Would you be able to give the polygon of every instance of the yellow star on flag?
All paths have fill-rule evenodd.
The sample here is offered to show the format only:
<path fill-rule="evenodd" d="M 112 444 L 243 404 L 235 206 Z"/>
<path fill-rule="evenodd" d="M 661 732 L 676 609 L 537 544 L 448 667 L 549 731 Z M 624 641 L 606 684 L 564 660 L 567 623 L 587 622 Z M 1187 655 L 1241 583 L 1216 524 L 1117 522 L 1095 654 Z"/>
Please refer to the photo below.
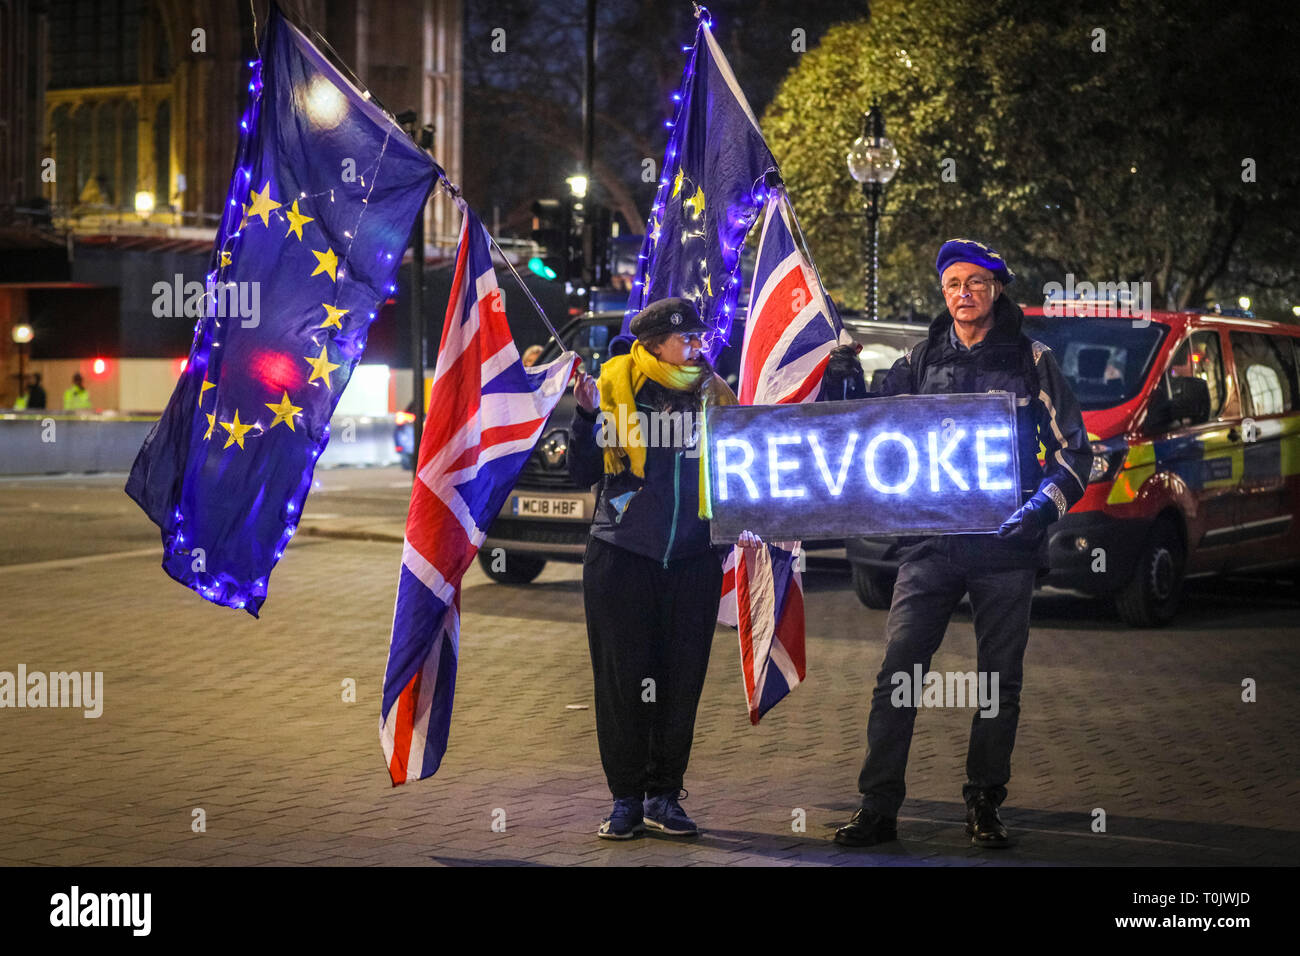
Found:
<path fill-rule="evenodd" d="M 247 225 L 250 206 L 246 203 L 241 203 L 242 217 L 237 231 L 241 230 Z"/>
<path fill-rule="evenodd" d="M 712 296 L 713 294 L 711 286 L 711 277 L 706 274 L 704 278 L 705 284 L 705 291 L 706 295 Z"/>
<path fill-rule="evenodd" d="M 207 380 L 205 376 L 201 384 L 200 403 L 201 404 L 203 397 L 208 389 L 215 387 L 215 383 L 212 383 Z"/>
<path fill-rule="evenodd" d="M 254 189 L 250 189 L 250 197 L 252 202 L 248 209 L 248 215 L 256 215 L 262 219 L 264 226 L 269 226 L 269 215 L 275 208 L 280 208 L 282 204 L 272 200 L 269 179 L 264 184 L 263 190 L 260 194 Z"/>
<path fill-rule="evenodd" d="M 231 265 L 231 254 L 227 251 L 222 250 L 220 254 L 220 266 L 223 267 Z"/>
<path fill-rule="evenodd" d="M 328 246 L 326 252 L 319 252 L 312 249 L 312 254 L 318 258 L 318 265 L 315 270 L 311 273 L 311 277 L 321 273 L 327 274 L 332 281 L 336 281 L 336 273 L 338 262 L 336 254 Z"/>
<path fill-rule="evenodd" d="M 675 197 L 680 193 L 683 179 L 683 170 L 679 167 L 678 171 L 677 171 L 671 196 Z"/>
<path fill-rule="evenodd" d="M 331 388 L 329 375 L 332 370 L 341 366 L 328 361 L 326 344 L 322 344 L 319 357 L 314 358 L 307 356 L 302 357 L 312 366 L 313 371 L 308 380 L 308 384 L 319 378 L 325 381 L 327 388 Z"/>
<path fill-rule="evenodd" d="M 206 414 L 206 418 L 208 419 L 208 427 L 203 437 L 204 441 L 210 439 L 215 425 L 215 414 Z"/>
<path fill-rule="evenodd" d="M 265 403 L 275 414 L 275 418 L 268 427 L 268 431 L 281 422 L 287 424 L 291 431 L 296 431 L 293 420 L 293 416 L 301 412 L 303 408 L 292 405 L 285 389 L 281 402 L 277 404 L 271 403 Z"/>
<path fill-rule="evenodd" d="M 221 426 L 228 431 L 229 435 L 223 449 L 228 448 L 233 444 L 237 443 L 240 449 L 244 448 L 244 434 L 253 427 L 252 423 L 245 424 L 240 422 L 237 408 L 232 422 L 220 422 Z"/>
<path fill-rule="evenodd" d="M 294 233 L 301 242 L 302 239 L 302 226 L 309 222 L 314 221 L 314 217 L 309 217 L 300 213 L 298 209 L 298 201 L 295 199 L 287 215 L 290 223 L 289 230 L 286 234 L 286 239 L 289 233 Z"/>
<path fill-rule="evenodd" d="M 705 204 L 705 198 L 702 188 L 697 187 L 696 193 L 691 197 L 684 201 L 683 205 L 689 206 L 692 208 L 694 216 L 699 216 L 703 211 Z"/>
<path fill-rule="evenodd" d="M 337 308 L 327 303 L 322 303 L 322 305 L 327 312 L 327 317 L 318 328 L 323 328 L 331 326 L 342 330 L 340 318 L 351 310 Z"/>

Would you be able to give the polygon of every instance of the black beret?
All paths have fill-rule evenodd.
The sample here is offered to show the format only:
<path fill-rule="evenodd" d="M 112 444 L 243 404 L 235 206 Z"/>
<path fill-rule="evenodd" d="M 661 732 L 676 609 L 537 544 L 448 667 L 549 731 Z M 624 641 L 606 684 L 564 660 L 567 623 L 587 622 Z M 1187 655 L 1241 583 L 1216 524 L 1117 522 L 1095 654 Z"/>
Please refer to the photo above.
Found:
<path fill-rule="evenodd" d="M 666 333 L 700 333 L 708 331 L 708 327 L 701 319 L 695 306 L 690 300 L 680 297 L 672 297 L 653 302 L 631 319 L 629 329 L 639 340 Z"/>

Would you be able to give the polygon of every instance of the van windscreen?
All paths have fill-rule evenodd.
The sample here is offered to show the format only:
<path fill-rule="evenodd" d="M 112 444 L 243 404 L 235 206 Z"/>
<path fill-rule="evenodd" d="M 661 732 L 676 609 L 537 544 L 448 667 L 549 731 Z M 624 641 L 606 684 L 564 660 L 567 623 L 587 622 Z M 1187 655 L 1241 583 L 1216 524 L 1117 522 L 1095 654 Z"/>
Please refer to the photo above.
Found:
<path fill-rule="evenodd" d="M 1091 318 L 1046 318 L 1026 315 L 1023 327 L 1024 334 L 1050 346 L 1083 411 L 1096 410 L 1117 406 L 1134 398 L 1145 380 L 1161 342 L 1168 331 L 1167 326 L 1154 322 L 1136 328 L 1131 321 Z"/>
<path fill-rule="evenodd" d="M 585 319 L 577 321 L 563 331 L 568 348 L 578 353 L 582 361 L 583 371 L 598 377 L 602 363 L 609 357 L 610 341 L 618 334 L 621 327 L 621 318 L 603 319 Z M 552 337 L 547 341 L 543 353 L 538 360 L 538 364 L 546 364 L 560 356 L 560 348 Z"/>

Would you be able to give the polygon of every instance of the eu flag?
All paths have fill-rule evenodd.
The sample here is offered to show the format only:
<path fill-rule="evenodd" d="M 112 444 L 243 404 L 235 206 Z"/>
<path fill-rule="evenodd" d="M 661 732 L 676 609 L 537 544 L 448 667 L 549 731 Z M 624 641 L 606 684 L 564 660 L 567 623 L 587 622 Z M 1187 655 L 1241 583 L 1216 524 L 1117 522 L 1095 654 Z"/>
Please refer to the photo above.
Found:
<path fill-rule="evenodd" d="M 709 337 L 710 354 L 715 357 L 728 340 L 740 287 L 740 254 L 745 237 L 765 205 L 768 173 L 779 179 L 778 167 L 728 63 L 712 34 L 707 14 L 702 14 L 689 59 L 663 165 L 663 174 L 651 213 L 623 329 L 627 336 L 632 315 L 653 301 L 678 295 L 690 298 L 714 331 Z"/>
<path fill-rule="evenodd" d="M 379 303 L 390 293 L 415 216 L 421 211 L 438 168 L 386 113 L 339 72 L 296 26 L 273 7 L 264 33 L 261 61 L 254 63 L 237 162 L 211 259 L 202 309 L 186 367 L 163 414 L 137 456 L 125 490 L 162 530 L 164 571 L 214 603 L 245 609 L 255 616 L 266 596 L 268 577 L 296 529 L 318 457 L 329 440 L 329 419 L 362 352 Z"/>

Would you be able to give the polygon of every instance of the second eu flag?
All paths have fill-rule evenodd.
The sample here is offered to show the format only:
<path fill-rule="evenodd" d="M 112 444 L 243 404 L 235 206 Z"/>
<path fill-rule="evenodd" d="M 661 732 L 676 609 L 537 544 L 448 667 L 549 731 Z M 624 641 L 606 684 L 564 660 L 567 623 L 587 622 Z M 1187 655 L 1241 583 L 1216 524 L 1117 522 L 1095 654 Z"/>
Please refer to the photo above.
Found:
<path fill-rule="evenodd" d="M 652 302 L 671 296 L 684 296 L 694 301 L 701 316 L 717 331 L 709 337 L 710 355 L 715 358 L 729 337 L 739 291 L 741 248 L 765 201 L 769 179 L 777 175 L 777 166 L 732 70 L 711 32 L 708 19 L 702 15 L 679 95 L 681 104 L 673 121 L 659 188 L 651 211 L 623 332 L 628 335 L 631 316 Z"/>

